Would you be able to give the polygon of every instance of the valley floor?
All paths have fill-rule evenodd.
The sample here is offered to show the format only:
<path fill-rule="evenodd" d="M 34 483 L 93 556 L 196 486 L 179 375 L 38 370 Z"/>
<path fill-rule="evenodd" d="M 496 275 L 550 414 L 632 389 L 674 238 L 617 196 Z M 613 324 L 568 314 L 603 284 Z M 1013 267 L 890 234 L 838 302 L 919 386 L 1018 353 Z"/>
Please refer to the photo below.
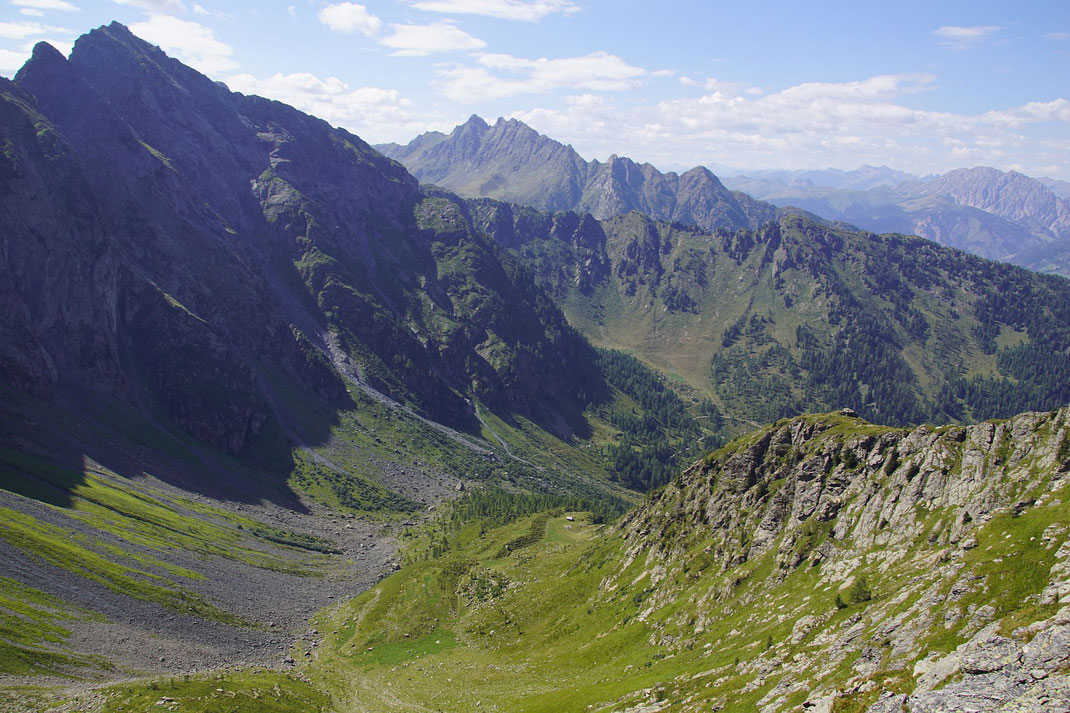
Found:
<path fill-rule="evenodd" d="M 292 558 L 308 571 L 264 574 L 228 586 L 278 589 L 238 608 L 251 638 L 228 643 L 237 656 L 220 667 L 219 659 L 188 674 L 157 657 L 151 635 L 133 639 L 148 677 L 100 685 L 86 681 L 49 691 L 39 686 L 6 689 L 6 705 L 14 710 L 131 711 L 384 713 L 453 711 L 651 713 L 663 711 L 878 713 L 1011 710 L 1041 713 L 1070 710 L 1070 413 L 1065 409 L 965 427 L 899 429 L 876 426 L 841 413 L 778 421 L 702 459 L 615 524 L 596 524 L 588 513 L 560 507 L 535 513 L 506 491 L 484 499 L 485 513 L 458 518 L 450 507 L 398 533 L 397 571 L 363 592 L 393 552 L 389 542 L 356 565 L 369 525 L 314 513 L 271 524 L 279 528 L 320 527 L 311 543 L 334 541 L 343 552 Z M 49 594 L 15 592 L 46 612 Z M 245 505 L 240 512 L 212 510 L 214 519 L 250 515 Z M 183 606 L 199 606 L 194 584 Z M 271 509 L 256 512 L 260 522 L 273 519 Z"/>

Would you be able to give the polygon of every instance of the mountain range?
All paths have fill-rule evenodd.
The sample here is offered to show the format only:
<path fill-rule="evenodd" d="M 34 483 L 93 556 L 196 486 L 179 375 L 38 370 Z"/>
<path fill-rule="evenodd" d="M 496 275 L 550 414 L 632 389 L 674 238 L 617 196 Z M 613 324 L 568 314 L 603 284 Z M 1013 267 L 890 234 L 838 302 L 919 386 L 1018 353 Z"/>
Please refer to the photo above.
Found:
<path fill-rule="evenodd" d="M 584 161 L 572 148 L 540 134 L 516 119 L 500 119 L 491 127 L 475 115 L 448 135 L 435 131 L 419 136 L 407 145 L 385 144 L 375 148 L 401 162 L 421 181 L 441 185 L 467 197 L 488 197 L 552 211 L 570 209 L 605 218 L 635 210 L 661 220 L 711 229 L 756 228 L 786 211 L 805 213 L 872 232 L 914 234 L 988 258 L 1009 262 L 1031 269 L 1070 276 L 1070 203 L 1041 181 L 1016 173 L 981 167 L 921 178 L 885 167 L 866 167 L 852 171 L 767 171 L 720 180 L 701 165 L 679 175 L 613 155 L 606 163 Z"/>
<path fill-rule="evenodd" d="M 1066 473 L 1070 470 L 1070 282 L 905 235 L 880 235 L 731 192 L 705 168 L 677 175 L 622 159 L 591 163 L 515 121 L 481 122 L 386 150 L 427 166 L 415 175 L 353 134 L 278 102 L 231 92 L 114 23 L 80 37 L 68 58 L 43 42 L 13 80 L 0 80 L 0 610 L 0 707 L 14 710 L 151 711 L 533 710 L 896 710 L 1068 702 Z M 982 185 L 956 195 L 1040 230 L 1046 204 L 987 195 Z M 520 205 L 529 190 L 545 204 Z"/>
<path fill-rule="evenodd" d="M 802 173 L 787 182 L 784 177 L 750 178 L 743 176 L 726 179 L 729 185 L 779 205 L 794 205 L 831 219 L 846 221 L 867 230 L 915 234 L 989 258 L 1015 263 L 1036 270 L 1068 275 L 1067 258 L 1070 242 L 1070 204 L 1041 181 L 1013 171 L 1005 172 L 986 167 L 957 170 L 924 179 L 907 178 L 896 183 L 898 176 L 882 172 L 880 181 L 829 180 L 821 175 Z"/>
<path fill-rule="evenodd" d="M 779 215 L 776 207 L 728 190 L 710 171 L 700 166 L 681 174 L 661 172 L 649 164 L 639 164 L 625 157 L 611 156 L 605 163 L 583 160 L 572 148 L 541 135 L 517 119 L 500 119 L 492 126 L 476 115 L 447 135 L 435 131 L 419 136 L 406 146 L 387 144 L 375 146 L 381 153 L 403 163 L 419 181 L 442 186 L 465 198 L 486 197 L 551 211 L 572 210 L 602 219 L 637 210 L 659 220 L 684 223 L 710 229 L 755 228 Z"/>

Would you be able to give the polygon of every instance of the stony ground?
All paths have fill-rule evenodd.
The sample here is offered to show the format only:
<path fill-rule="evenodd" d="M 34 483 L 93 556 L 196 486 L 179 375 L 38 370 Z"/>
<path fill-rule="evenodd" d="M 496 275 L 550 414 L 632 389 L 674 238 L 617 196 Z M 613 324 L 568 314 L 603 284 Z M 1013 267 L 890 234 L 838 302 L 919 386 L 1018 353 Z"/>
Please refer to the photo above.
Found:
<path fill-rule="evenodd" d="M 12 547 L 0 538 L 0 572 L 92 614 L 63 622 L 71 632 L 65 648 L 109 662 L 103 667 L 72 671 L 78 678 L 0 676 L 0 710 L 37 710 L 48 701 L 79 699 L 71 710 L 89 710 L 94 686 L 143 676 L 180 675 L 199 671 L 242 668 L 250 666 L 288 667 L 293 643 L 308 634 L 310 617 L 320 609 L 364 591 L 393 569 L 400 522 L 378 522 L 337 513 L 312 503 L 302 503 L 304 512 L 269 503 L 252 504 L 218 501 L 205 496 L 194 496 L 200 503 L 241 515 L 284 530 L 311 535 L 330 541 L 338 553 L 327 555 L 292 552 L 288 556 L 305 571 L 301 574 L 265 569 L 222 557 L 210 557 L 178 549 L 151 552 L 162 561 L 207 575 L 201 580 L 183 580 L 183 584 L 212 604 L 247 623 L 240 627 L 171 611 L 155 603 L 132 598 Z M 0 490 L 0 505 L 70 529 L 79 535 L 106 540 L 109 536 L 60 511 Z M 172 487 L 150 478 L 152 488 L 166 492 Z M 287 547 L 275 550 L 287 557 Z M 176 495 L 190 495 L 174 488 Z"/>

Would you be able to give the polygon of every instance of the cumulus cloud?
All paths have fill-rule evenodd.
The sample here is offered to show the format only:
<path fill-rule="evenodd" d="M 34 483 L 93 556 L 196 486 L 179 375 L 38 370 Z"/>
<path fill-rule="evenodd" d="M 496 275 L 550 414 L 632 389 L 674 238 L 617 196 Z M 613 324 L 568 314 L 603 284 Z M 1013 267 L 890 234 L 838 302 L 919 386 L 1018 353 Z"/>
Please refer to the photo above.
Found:
<path fill-rule="evenodd" d="M 167 15 L 152 15 L 149 20 L 131 25 L 130 30 L 136 35 L 163 48 L 166 52 L 198 70 L 207 74 L 218 73 L 238 68 L 238 63 L 232 58 L 233 50 L 231 46 L 216 38 L 212 30 L 201 24 Z"/>
<path fill-rule="evenodd" d="M 483 53 L 476 56 L 477 65 L 443 67 L 438 70 L 437 88 L 445 96 L 456 101 L 469 102 L 502 98 L 524 94 L 548 93 L 560 89 L 572 89 L 596 91 L 617 91 L 634 87 L 638 80 L 650 74 L 645 69 L 629 64 L 619 57 L 604 51 L 598 51 L 582 56 L 552 59 L 543 58 L 532 60 L 504 54 Z"/>
<path fill-rule="evenodd" d="M 41 37 L 47 34 L 55 33 L 64 34 L 70 34 L 72 31 L 66 28 L 43 25 L 35 22 L 0 22 L 0 38 L 13 39 L 23 39 L 33 37 Z"/>
<path fill-rule="evenodd" d="M 246 73 L 227 78 L 227 84 L 233 90 L 279 100 L 375 142 L 390 140 L 406 143 L 415 135 L 431 129 L 447 128 L 443 125 L 431 122 L 427 116 L 417 113 L 409 100 L 401 96 L 397 90 L 377 87 L 350 87 L 347 83 L 336 77 L 321 78 L 309 73 L 277 74 L 264 80 Z"/>
<path fill-rule="evenodd" d="M 959 51 L 970 49 L 986 41 L 1003 28 L 999 26 L 943 26 L 935 30 L 933 34 L 942 39 L 942 44 L 954 50 Z"/>
<path fill-rule="evenodd" d="M 935 77 L 923 75 L 882 75 L 854 82 L 802 84 L 763 95 L 748 94 L 748 87 L 719 82 L 709 84 L 715 89 L 700 97 L 666 100 L 653 105 L 619 107 L 605 99 L 573 98 L 563 108 L 530 110 L 513 114 L 540 131 L 573 143 L 588 158 L 601 158 L 613 152 L 626 152 L 633 158 L 652 162 L 660 167 L 686 168 L 699 164 L 761 168 L 856 167 L 863 164 L 902 166 L 914 171 L 944 171 L 963 165 L 989 164 L 1009 167 L 1029 155 L 1031 163 L 1047 165 L 1066 160 L 1059 147 L 1045 144 L 1043 137 L 1052 125 L 1070 129 L 1070 100 L 1059 99 L 975 114 L 961 114 L 917 109 L 909 106 L 909 95 L 935 88 Z"/>
<path fill-rule="evenodd" d="M 1046 102 L 1032 102 L 1010 109 L 987 112 L 980 117 L 981 121 L 990 125 L 1012 129 L 1018 129 L 1035 123 L 1060 122 L 1070 124 L 1070 102 L 1066 99 L 1061 98 Z"/>
<path fill-rule="evenodd" d="M 454 14 L 470 14 L 486 16 L 502 19 L 533 22 L 555 13 L 571 14 L 579 11 L 579 7 L 568 0 L 418 0 L 413 3 L 416 8 L 427 11 Z"/>
<path fill-rule="evenodd" d="M 4 49 L 0 49 L 0 72 L 10 77 L 14 75 L 21 67 L 28 58 L 26 54 L 20 52 Z"/>
<path fill-rule="evenodd" d="M 422 56 L 437 52 L 475 50 L 485 47 L 485 42 L 459 29 L 449 22 L 440 22 L 427 25 L 392 25 L 393 34 L 380 40 L 381 44 L 396 50 L 391 54 L 402 56 Z"/>
<path fill-rule="evenodd" d="M 370 13 L 364 5 L 347 2 L 324 6 L 318 13 L 319 21 L 334 31 L 346 34 L 359 33 L 370 37 L 377 34 L 382 24 L 378 17 Z"/>
<path fill-rule="evenodd" d="M 80 8 L 65 0 L 12 0 L 12 4 L 25 10 L 48 11 L 75 12 L 80 10 Z"/>

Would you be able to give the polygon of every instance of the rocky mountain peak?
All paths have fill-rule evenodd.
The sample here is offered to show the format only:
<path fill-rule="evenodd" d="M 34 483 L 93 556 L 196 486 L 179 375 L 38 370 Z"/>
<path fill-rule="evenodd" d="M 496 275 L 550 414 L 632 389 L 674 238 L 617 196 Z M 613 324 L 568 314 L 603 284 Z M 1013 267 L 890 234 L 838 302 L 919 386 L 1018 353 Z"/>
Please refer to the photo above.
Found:
<path fill-rule="evenodd" d="M 490 128 L 486 121 L 477 114 L 472 114 L 464 123 L 458 126 L 455 130 L 471 130 L 473 129 L 486 130 Z M 502 121 L 499 117 L 499 123 Z"/>
<path fill-rule="evenodd" d="M 33 62 L 37 63 L 61 60 L 65 62 L 67 58 L 52 45 L 45 41 L 40 41 L 34 45 L 29 62 Z"/>
<path fill-rule="evenodd" d="M 688 177 L 695 178 L 700 178 L 714 182 L 721 187 L 721 182 L 717 176 L 705 166 L 697 166 L 683 173 L 680 178 Z"/>
<path fill-rule="evenodd" d="M 1056 196 L 1049 188 L 1039 181 L 1015 171 L 1003 171 L 986 166 L 953 170 L 924 186 L 918 195 L 945 196 L 960 204 L 988 212 L 1001 217 L 1020 222 L 1029 228 L 1055 238 L 1070 238 L 1070 204 Z"/>
<path fill-rule="evenodd" d="M 41 41 L 34 46 L 30 59 L 19 69 L 14 78 L 16 84 L 23 85 L 27 82 L 42 81 L 66 81 L 71 71 L 66 57 L 48 42 Z M 40 78 L 35 81 L 34 77 Z"/>
<path fill-rule="evenodd" d="M 599 220 L 638 209 L 659 220 L 676 221 L 704 228 L 755 228 L 777 216 L 777 210 L 771 205 L 729 192 L 709 169 L 700 166 L 680 176 L 673 172 L 663 173 L 650 164 L 642 164 L 615 153 L 604 162 L 585 160 L 570 147 L 547 137 L 517 119 L 499 119 L 492 128 L 476 116 L 442 139 L 423 135 L 404 147 L 385 145 L 377 147 L 401 162 L 420 180 L 441 185 L 467 197 L 484 197 L 524 204 L 542 210 L 573 210 L 592 213 Z"/>

